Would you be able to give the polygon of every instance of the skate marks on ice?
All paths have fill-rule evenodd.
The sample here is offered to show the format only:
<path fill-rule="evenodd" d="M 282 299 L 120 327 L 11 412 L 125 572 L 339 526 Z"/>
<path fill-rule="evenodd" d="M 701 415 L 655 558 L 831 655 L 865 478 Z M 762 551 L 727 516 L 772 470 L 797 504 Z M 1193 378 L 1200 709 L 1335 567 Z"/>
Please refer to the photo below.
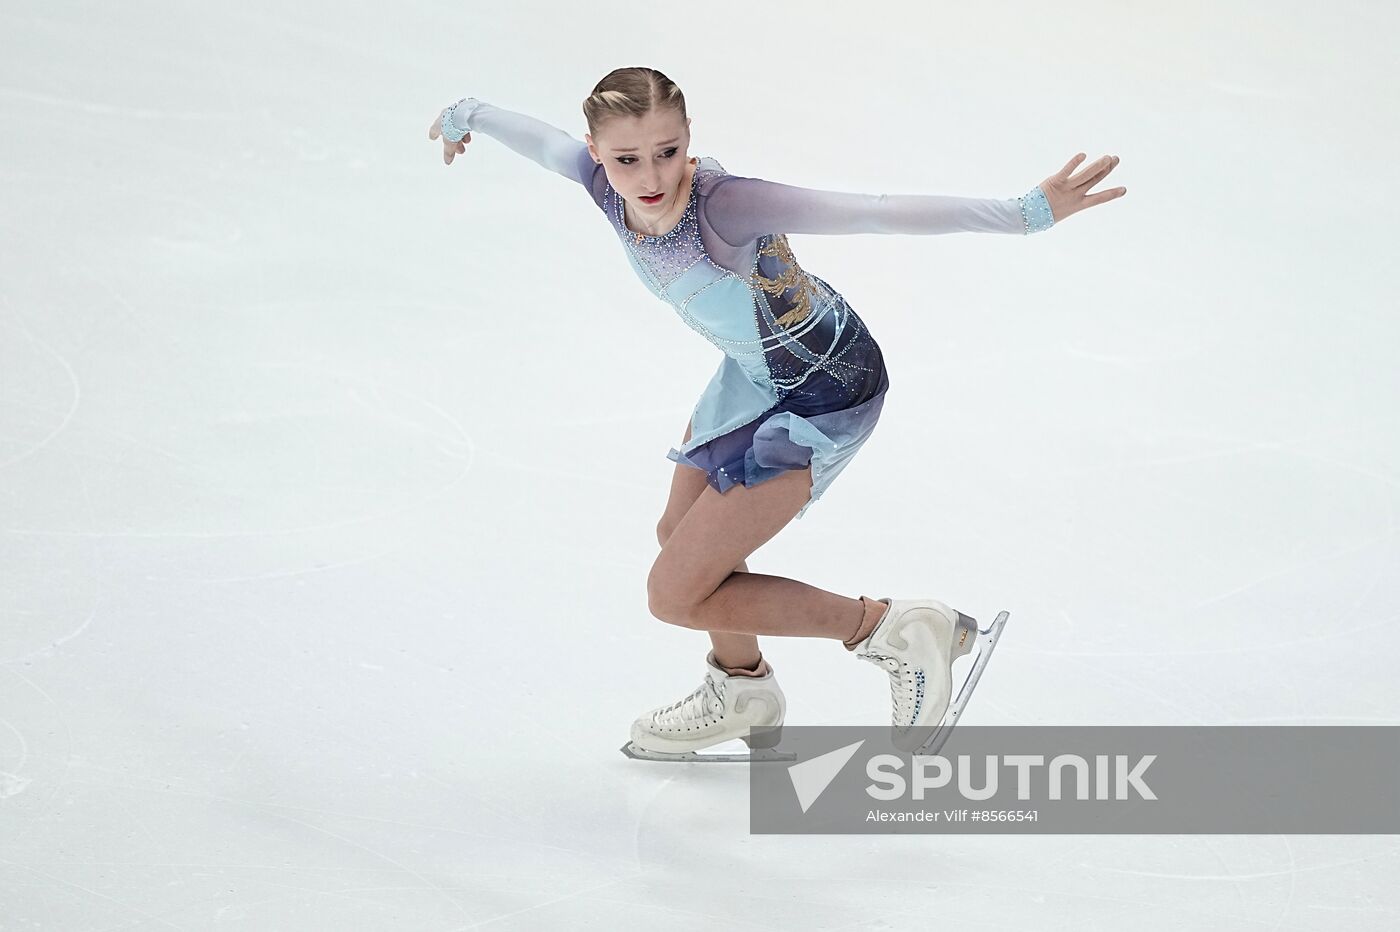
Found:
<path fill-rule="evenodd" d="M 961 685 L 943 720 L 932 732 L 927 742 L 911 753 L 920 756 L 931 756 L 938 753 L 950 737 L 989 661 L 1009 618 L 1009 611 L 1002 610 L 987 628 L 978 630 L 980 643 L 967 676 Z M 621 747 L 622 754 L 632 759 L 684 763 L 719 762 L 761 763 L 768 762 L 795 762 L 795 752 L 784 752 L 772 747 L 758 747 L 746 752 L 741 751 L 706 753 L 691 751 L 671 753 L 650 751 L 637 747 L 630 740 Z M 757 729 L 759 734 L 766 729 Z"/>

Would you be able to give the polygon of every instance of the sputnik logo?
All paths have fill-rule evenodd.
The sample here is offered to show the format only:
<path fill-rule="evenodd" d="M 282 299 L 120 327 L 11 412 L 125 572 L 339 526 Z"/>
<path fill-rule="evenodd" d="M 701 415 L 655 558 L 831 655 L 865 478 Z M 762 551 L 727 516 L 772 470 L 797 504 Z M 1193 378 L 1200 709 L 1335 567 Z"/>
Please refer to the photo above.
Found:
<path fill-rule="evenodd" d="M 832 782 L 859 748 L 864 744 L 865 738 L 854 743 L 791 766 L 787 772 L 804 815 Z"/>

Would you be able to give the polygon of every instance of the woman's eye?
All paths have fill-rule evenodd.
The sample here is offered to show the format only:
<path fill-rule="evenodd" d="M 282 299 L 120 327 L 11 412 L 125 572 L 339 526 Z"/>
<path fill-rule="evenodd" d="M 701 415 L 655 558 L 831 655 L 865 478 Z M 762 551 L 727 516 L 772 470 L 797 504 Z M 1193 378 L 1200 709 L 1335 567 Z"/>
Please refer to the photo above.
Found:
<path fill-rule="evenodd" d="M 617 160 L 624 165 L 630 165 L 636 161 L 635 157 L 627 156 L 625 157 L 621 157 Z M 673 148 L 665 151 L 664 157 L 668 159 L 672 158 L 677 154 L 678 149 Z"/>

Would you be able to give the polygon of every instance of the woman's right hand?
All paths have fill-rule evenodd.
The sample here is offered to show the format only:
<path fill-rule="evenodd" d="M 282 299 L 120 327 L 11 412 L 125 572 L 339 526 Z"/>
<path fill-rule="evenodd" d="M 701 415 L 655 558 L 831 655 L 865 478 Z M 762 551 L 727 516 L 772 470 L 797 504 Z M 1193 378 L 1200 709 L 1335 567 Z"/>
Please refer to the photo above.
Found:
<path fill-rule="evenodd" d="M 460 142 L 452 142 L 441 134 L 441 121 L 448 108 L 444 108 L 433 122 L 429 130 L 429 140 L 442 138 L 443 146 L 443 155 L 445 164 L 451 164 L 456 154 L 464 153 L 465 145 L 471 141 L 471 135 L 469 131 Z"/>

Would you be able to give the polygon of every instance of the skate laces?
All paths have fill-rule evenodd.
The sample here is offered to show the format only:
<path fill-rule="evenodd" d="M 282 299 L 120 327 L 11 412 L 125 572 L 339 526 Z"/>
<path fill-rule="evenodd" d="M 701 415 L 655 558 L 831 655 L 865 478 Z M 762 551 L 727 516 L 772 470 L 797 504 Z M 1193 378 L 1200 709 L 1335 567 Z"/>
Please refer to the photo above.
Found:
<path fill-rule="evenodd" d="M 904 663 L 895 657 L 870 651 L 857 654 L 862 659 L 880 666 L 888 672 L 890 685 L 892 704 L 892 726 L 902 726 L 912 723 L 916 710 L 915 703 L 919 693 L 918 675 Z"/>
<path fill-rule="evenodd" d="M 713 720 L 711 716 L 723 711 L 723 696 L 712 675 L 707 672 L 704 682 L 688 696 L 676 702 L 655 711 L 652 716 L 655 724 L 662 727 L 684 726 L 691 723 L 708 723 Z"/>

